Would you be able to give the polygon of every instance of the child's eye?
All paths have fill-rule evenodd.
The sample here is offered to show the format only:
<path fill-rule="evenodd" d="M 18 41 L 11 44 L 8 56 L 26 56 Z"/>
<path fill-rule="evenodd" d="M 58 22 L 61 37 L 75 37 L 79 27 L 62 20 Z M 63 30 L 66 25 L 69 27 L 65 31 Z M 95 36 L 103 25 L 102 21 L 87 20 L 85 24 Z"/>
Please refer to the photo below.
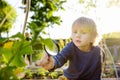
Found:
<path fill-rule="evenodd" d="M 86 32 L 81 32 L 82 34 L 86 34 Z"/>
<path fill-rule="evenodd" d="M 77 31 L 73 31 L 73 33 L 77 33 Z"/>

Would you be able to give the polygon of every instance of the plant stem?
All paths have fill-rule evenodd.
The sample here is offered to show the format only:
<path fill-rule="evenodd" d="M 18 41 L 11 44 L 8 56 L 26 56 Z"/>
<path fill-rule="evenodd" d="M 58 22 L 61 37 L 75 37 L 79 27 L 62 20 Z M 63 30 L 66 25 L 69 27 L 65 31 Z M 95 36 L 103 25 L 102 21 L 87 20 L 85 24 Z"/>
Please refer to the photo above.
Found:
<path fill-rule="evenodd" d="M 26 25 L 28 17 L 28 14 L 30 9 L 30 5 L 31 1 L 29 0 L 27 0 L 26 10 L 26 14 L 25 19 L 23 30 L 23 35 L 25 33 Z"/>

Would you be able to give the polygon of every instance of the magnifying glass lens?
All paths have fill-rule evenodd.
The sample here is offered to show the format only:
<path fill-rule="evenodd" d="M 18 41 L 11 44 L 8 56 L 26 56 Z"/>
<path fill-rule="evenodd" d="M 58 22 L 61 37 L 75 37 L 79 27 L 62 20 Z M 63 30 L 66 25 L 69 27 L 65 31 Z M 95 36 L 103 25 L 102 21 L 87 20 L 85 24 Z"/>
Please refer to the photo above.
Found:
<path fill-rule="evenodd" d="M 56 44 L 51 48 L 47 47 L 49 46 L 44 46 L 45 50 L 48 55 L 54 56 L 58 54 L 59 50 L 59 48 L 57 44 Z"/>

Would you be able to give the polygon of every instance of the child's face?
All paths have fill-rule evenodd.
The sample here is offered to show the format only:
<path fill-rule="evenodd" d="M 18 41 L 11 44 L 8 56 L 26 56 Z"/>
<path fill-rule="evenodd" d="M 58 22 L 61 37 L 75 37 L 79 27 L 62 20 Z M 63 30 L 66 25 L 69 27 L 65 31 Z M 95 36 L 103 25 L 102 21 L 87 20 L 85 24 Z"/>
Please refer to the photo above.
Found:
<path fill-rule="evenodd" d="M 89 27 L 79 26 L 73 26 L 72 29 L 72 39 L 75 45 L 79 48 L 83 48 L 84 46 L 84 48 L 90 46 L 91 42 L 92 42 L 92 38 L 90 29 L 87 28 Z"/>

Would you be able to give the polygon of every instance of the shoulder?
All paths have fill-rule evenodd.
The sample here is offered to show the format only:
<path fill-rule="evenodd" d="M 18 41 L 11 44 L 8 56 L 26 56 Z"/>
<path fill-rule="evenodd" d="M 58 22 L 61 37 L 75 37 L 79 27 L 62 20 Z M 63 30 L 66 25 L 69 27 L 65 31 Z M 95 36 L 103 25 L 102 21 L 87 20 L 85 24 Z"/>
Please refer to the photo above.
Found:
<path fill-rule="evenodd" d="M 74 47 L 75 47 L 75 45 L 72 41 L 66 44 L 68 45 L 65 46 Z"/>
<path fill-rule="evenodd" d="M 99 46 L 95 46 L 95 50 L 99 51 L 100 53 L 101 55 L 101 53 L 104 54 L 105 53 L 103 48 Z"/>
<path fill-rule="evenodd" d="M 92 53 L 96 53 L 93 55 L 100 55 L 101 53 L 101 48 L 98 46 L 94 46 L 91 52 Z"/>
<path fill-rule="evenodd" d="M 96 51 L 100 51 L 101 50 L 100 46 L 94 46 L 94 50 Z"/>
<path fill-rule="evenodd" d="M 65 48 L 69 48 L 70 50 L 75 48 L 76 47 L 72 41 L 68 43 L 67 44 L 65 47 Z"/>
<path fill-rule="evenodd" d="M 72 41 L 68 43 L 67 42 L 67 46 L 73 46 L 73 42 Z"/>
<path fill-rule="evenodd" d="M 71 53 L 75 50 L 75 46 L 73 42 L 70 42 L 66 44 L 66 45 L 62 50 L 63 52 L 71 54 L 69 53 Z"/>
<path fill-rule="evenodd" d="M 104 62 L 105 58 L 105 54 L 104 49 L 99 46 L 96 46 L 95 48 L 97 53 L 98 51 L 99 53 L 99 54 L 103 60 Z"/>

